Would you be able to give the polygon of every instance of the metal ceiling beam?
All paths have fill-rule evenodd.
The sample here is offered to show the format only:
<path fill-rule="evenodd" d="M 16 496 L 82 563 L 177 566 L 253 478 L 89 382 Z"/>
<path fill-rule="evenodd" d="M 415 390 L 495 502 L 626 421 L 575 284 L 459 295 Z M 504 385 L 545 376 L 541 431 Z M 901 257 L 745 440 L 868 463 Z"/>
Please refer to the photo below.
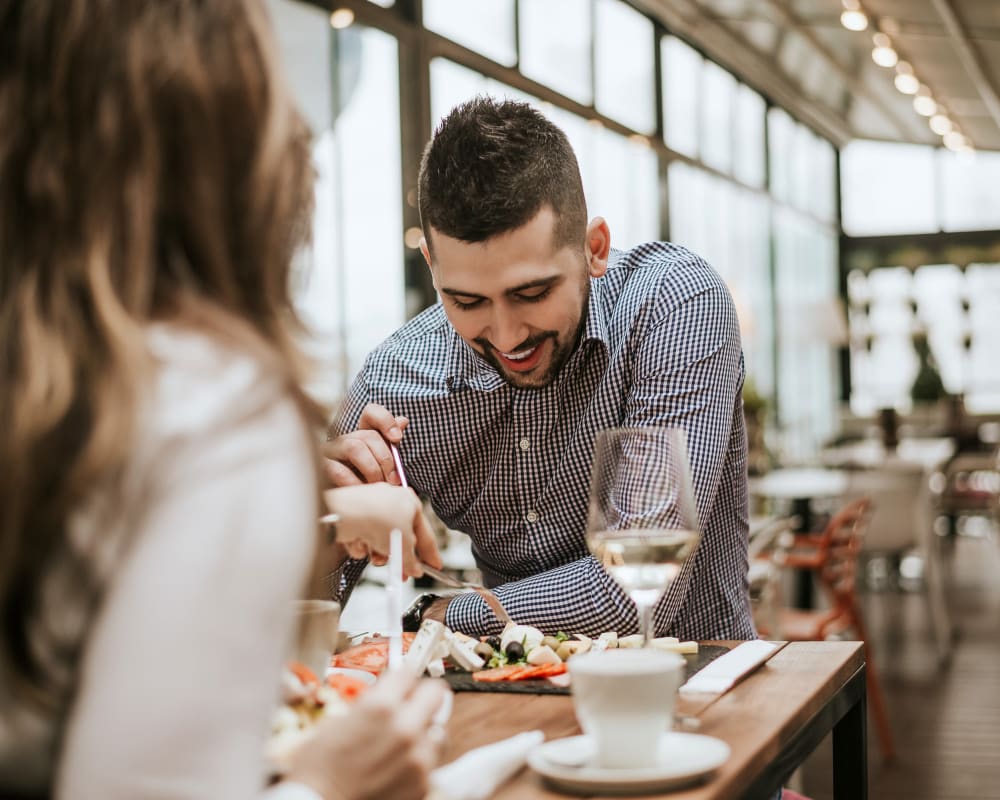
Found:
<path fill-rule="evenodd" d="M 951 0 L 930 0 L 933 6 L 944 23 L 953 42 L 960 60 L 996 125 L 1000 128 L 1000 99 L 995 88 L 986 75 L 981 65 L 979 56 L 975 51 L 970 39 L 957 15 Z"/>

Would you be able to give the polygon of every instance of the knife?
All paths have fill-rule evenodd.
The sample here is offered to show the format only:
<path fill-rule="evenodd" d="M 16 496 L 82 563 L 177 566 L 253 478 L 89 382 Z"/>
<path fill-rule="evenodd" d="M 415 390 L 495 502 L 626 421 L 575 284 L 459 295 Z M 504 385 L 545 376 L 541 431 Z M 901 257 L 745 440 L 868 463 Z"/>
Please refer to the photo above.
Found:
<path fill-rule="evenodd" d="M 474 591 L 480 595 L 501 622 L 505 624 L 513 623 L 512 619 L 495 594 L 484 586 L 473 582 L 463 581 L 422 562 L 420 563 L 425 574 L 429 575 L 445 585 L 455 588 Z"/>

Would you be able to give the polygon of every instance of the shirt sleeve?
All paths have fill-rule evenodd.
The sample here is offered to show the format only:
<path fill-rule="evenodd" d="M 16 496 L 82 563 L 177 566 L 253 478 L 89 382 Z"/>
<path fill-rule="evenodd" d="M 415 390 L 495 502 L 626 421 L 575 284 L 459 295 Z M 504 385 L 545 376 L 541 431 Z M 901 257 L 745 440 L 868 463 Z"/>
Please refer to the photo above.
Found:
<path fill-rule="evenodd" d="M 703 525 L 714 505 L 730 444 L 734 406 L 742 380 L 742 359 L 736 315 L 728 293 L 721 284 L 697 288 L 652 323 L 640 342 L 634 358 L 634 381 L 629 388 L 623 427 L 663 426 L 680 427 L 686 430 L 696 503 Z M 639 629 L 635 606 L 591 556 L 518 581 L 499 586 L 494 591 L 514 620 L 550 631 L 558 629 L 595 636 L 610 629 L 624 635 Z M 472 634 L 495 634 L 502 626 L 483 601 L 474 595 L 462 595 L 450 602 L 445 619 L 450 627 Z M 690 564 L 653 611 L 658 634 L 670 633 L 691 584 Z"/>
<path fill-rule="evenodd" d="M 257 408 L 250 419 L 221 419 L 153 453 L 149 495 L 136 502 L 132 546 L 114 574 L 87 641 L 78 695 L 67 725 L 58 771 L 56 797 L 89 797 L 116 800 L 157 797 L 214 800 L 262 795 L 265 783 L 264 746 L 279 695 L 279 672 L 291 645 L 294 599 L 302 595 L 316 547 L 316 479 L 307 432 L 290 400 L 282 399 Z"/>
<path fill-rule="evenodd" d="M 365 365 L 353 381 L 343 402 L 335 414 L 327 433 L 328 441 L 356 430 L 363 410 L 372 401 L 366 377 L 368 359 Z M 330 597 L 343 605 L 347 603 L 352 593 L 368 564 L 368 559 L 357 559 L 347 558 L 336 571 L 326 577 L 326 583 Z"/>

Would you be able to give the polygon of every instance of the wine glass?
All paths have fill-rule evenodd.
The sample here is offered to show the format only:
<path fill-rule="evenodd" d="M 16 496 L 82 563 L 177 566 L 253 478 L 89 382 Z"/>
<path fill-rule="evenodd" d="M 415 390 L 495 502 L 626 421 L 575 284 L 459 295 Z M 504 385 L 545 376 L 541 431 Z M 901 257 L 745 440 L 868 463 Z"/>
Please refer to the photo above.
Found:
<path fill-rule="evenodd" d="M 598 432 L 595 444 L 586 539 L 590 552 L 636 604 L 640 631 L 646 644 L 654 637 L 652 610 L 658 600 L 680 574 L 684 565 L 696 550 L 701 533 L 691 482 L 685 432 L 678 428 L 645 427 L 613 429 Z"/>

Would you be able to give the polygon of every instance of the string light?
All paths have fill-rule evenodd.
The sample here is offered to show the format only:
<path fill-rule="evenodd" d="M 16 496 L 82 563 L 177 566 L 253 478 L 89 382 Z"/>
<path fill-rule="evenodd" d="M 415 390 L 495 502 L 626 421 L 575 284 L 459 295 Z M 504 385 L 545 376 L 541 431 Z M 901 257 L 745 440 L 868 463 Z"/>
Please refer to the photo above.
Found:
<path fill-rule="evenodd" d="M 929 87 L 919 81 L 910 62 L 900 59 L 890 36 L 898 34 L 901 28 L 897 20 L 891 17 L 880 17 L 875 20 L 877 29 L 872 37 L 873 47 L 871 54 L 874 63 L 883 68 L 895 68 L 894 85 L 901 94 L 914 97 L 912 102 L 915 112 L 928 119 L 928 125 L 933 133 L 942 136 L 944 146 L 951 150 L 964 154 L 974 153 L 974 148 L 970 139 L 959 131 L 956 125 L 934 99 Z M 843 8 L 840 19 L 843 28 L 853 31 L 865 31 L 868 27 L 870 18 L 861 5 L 861 0 L 840 0 Z"/>
<path fill-rule="evenodd" d="M 875 63 L 881 67 L 890 68 L 896 65 L 898 61 L 898 55 L 893 48 L 889 36 L 880 32 L 873 35 L 873 42 L 875 46 L 872 52 L 872 58 Z"/>
<path fill-rule="evenodd" d="M 956 152 L 971 148 L 970 144 L 962 133 L 956 130 L 951 130 L 943 136 L 943 142 L 946 148 Z"/>
<path fill-rule="evenodd" d="M 868 20 L 867 16 L 861 8 L 858 0 L 843 0 L 842 4 L 844 8 L 840 18 L 841 23 L 844 28 L 853 31 L 862 31 L 866 29 L 868 25 Z"/>
<path fill-rule="evenodd" d="M 947 116 L 941 113 L 937 113 L 929 119 L 929 128 L 936 134 L 943 136 L 951 132 L 953 128 L 953 124 Z"/>
<path fill-rule="evenodd" d="M 915 95 L 919 89 L 920 83 L 913 72 L 912 66 L 907 61 L 899 61 L 896 65 L 896 75 L 894 79 L 894 83 L 897 90 L 906 95 Z"/>
<path fill-rule="evenodd" d="M 330 23 L 331 27 L 338 30 L 346 28 L 353 24 L 355 17 L 353 10 L 346 8 L 338 8 L 331 13 L 330 18 Z"/>

